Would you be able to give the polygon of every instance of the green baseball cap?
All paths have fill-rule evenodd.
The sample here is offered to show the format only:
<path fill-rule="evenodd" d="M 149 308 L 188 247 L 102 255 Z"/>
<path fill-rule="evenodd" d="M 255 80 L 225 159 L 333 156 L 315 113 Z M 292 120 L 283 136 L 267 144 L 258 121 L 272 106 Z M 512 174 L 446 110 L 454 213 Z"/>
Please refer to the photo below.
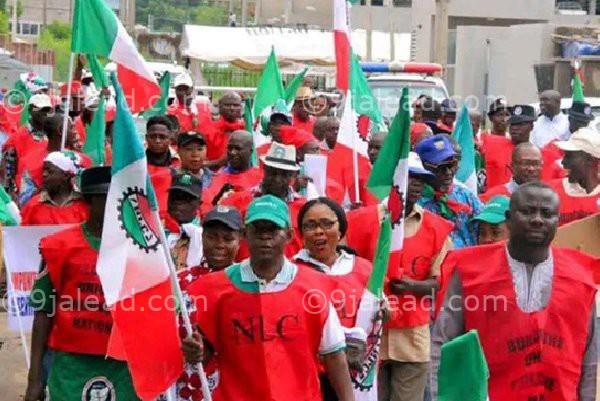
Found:
<path fill-rule="evenodd" d="M 266 220 L 272 222 L 281 228 L 289 228 L 291 225 L 288 207 L 286 203 L 279 198 L 272 195 L 265 195 L 253 200 L 248 207 L 246 215 L 245 224 L 247 225 L 259 220 Z"/>
<path fill-rule="evenodd" d="M 472 219 L 474 220 L 488 223 L 493 224 L 498 224 L 504 222 L 506 219 L 506 212 L 509 208 L 509 198 L 505 196 L 497 196 L 490 199 L 485 205 L 483 210 L 477 215 Z"/>

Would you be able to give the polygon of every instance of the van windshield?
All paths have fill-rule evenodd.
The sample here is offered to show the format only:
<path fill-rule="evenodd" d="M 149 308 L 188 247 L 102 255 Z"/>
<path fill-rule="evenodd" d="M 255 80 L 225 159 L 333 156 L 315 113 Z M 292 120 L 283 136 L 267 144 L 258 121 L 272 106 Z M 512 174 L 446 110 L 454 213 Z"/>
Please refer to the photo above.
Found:
<path fill-rule="evenodd" d="M 381 111 L 384 118 L 392 119 L 398 109 L 400 96 L 404 85 L 408 84 L 409 90 L 409 104 L 412 104 L 420 95 L 427 95 L 440 102 L 445 99 L 447 95 L 443 88 L 433 85 L 426 85 L 402 82 L 378 81 L 370 81 L 369 84 L 372 90 L 374 96 L 377 100 Z"/>

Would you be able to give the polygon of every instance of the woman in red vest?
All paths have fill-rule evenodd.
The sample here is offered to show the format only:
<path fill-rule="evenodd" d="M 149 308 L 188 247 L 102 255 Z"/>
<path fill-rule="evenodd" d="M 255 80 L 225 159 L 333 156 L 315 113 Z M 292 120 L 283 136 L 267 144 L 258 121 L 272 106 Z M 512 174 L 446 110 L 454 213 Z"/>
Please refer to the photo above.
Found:
<path fill-rule="evenodd" d="M 462 249 L 450 254 L 444 264 L 444 270 L 453 269 L 453 274 L 447 284 L 444 305 L 437 317 L 432 336 L 432 399 L 437 397 L 437 376 L 442 345 L 469 330 L 477 330 L 489 369 L 489 401 L 529 401 L 534 400 L 557 401 L 591 401 L 596 399 L 596 372 L 597 360 L 595 295 L 597 290 L 592 275 L 598 264 L 597 260 L 576 250 L 551 247 L 559 221 L 559 198 L 552 189 L 544 183 L 533 182 L 522 185 L 513 193 L 507 218 L 509 241 L 467 249 Z"/>
<path fill-rule="evenodd" d="M 214 393 L 214 401 L 256 401 L 260 400 L 283 401 L 295 400 L 316 401 L 322 400 L 318 376 L 319 356 L 340 401 L 354 400 L 344 349 L 345 345 L 344 334 L 336 314 L 327 297 L 330 285 L 321 274 L 310 269 L 302 269 L 285 258 L 283 249 L 293 235 L 287 204 L 272 194 L 253 199 L 247 210 L 245 221 L 245 236 L 249 246 L 250 258 L 239 264 L 234 264 L 223 271 L 210 274 L 188 287 L 188 293 L 194 298 L 196 305 L 196 318 L 204 339 L 197 333 L 194 339 L 183 340 L 185 359 L 191 363 L 216 359 L 219 369 L 219 383 Z"/>
<path fill-rule="evenodd" d="M 354 373 L 361 368 L 367 345 L 366 341 L 367 335 L 363 329 L 356 326 L 356 318 L 361 298 L 372 270 L 372 264 L 367 260 L 356 256 L 340 248 L 340 241 L 344 238 L 347 228 L 347 222 L 345 213 L 341 206 L 331 199 L 322 197 L 307 202 L 299 212 L 297 225 L 300 229 L 304 247 L 294 258 L 300 267 L 308 268 L 325 274 L 331 277 L 332 292 L 331 301 L 338 315 L 343 326 L 348 329 L 355 328 L 352 334 L 346 331 L 347 345 L 361 350 L 361 352 L 349 352 L 349 364 Z M 337 400 L 326 377 L 322 374 L 321 381 L 325 401 Z M 355 393 L 365 393 L 376 392 L 376 387 L 362 390 L 355 384 Z M 377 354 L 376 353 L 372 369 L 376 369 Z M 350 358 L 354 354 L 359 354 L 359 358 Z"/>
<path fill-rule="evenodd" d="M 104 296 L 99 278 L 96 272 L 96 265 L 102 232 L 106 199 L 111 177 L 110 167 L 95 167 L 83 171 L 81 178 L 81 191 L 90 208 L 89 218 L 83 223 L 43 238 L 39 244 L 42 257 L 42 268 L 31 294 L 30 303 L 35 311 L 32 340 L 31 363 L 25 400 L 36 401 L 43 399 L 42 374 L 42 359 L 47 348 L 54 351 L 47 388 L 52 399 L 64 401 L 74 401 L 98 399 L 107 399 L 125 401 L 137 401 L 127 364 L 106 356 L 112 325 L 111 313 L 104 306 Z"/>

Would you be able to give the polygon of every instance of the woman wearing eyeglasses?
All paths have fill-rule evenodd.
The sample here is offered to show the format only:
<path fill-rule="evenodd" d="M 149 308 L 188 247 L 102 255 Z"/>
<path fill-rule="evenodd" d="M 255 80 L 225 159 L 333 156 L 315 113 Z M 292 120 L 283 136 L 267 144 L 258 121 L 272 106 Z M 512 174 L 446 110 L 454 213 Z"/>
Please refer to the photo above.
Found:
<path fill-rule="evenodd" d="M 372 369 L 376 369 L 378 348 L 373 345 L 378 343 L 377 338 L 367 346 L 367 334 L 363 328 L 355 327 L 357 313 L 362 295 L 366 286 L 372 270 L 372 265 L 368 260 L 358 257 L 340 245 L 347 231 L 347 222 L 345 213 L 341 206 L 331 199 L 322 197 L 307 202 L 300 211 L 298 215 L 298 226 L 301 232 L 304 247 L 295 257 L 295 261 L 300 268 L 311 268 L 324 273 L 331 279 L 331 291 L 328 295 L 337 312 L 339 318 L 345 329 L 348 361 L 352 373 L 355 392 L 360 391 L 364 392 L 377 391 L 375 384 L 369 389 L 361 388 L 357 381 L 358 372 L 364 370 L 367 363 L 373 364 Z M 321 382 L 324 400 L 328 401 L 337 399 L 330 386 L 327 379 L 323 376 Z"/>

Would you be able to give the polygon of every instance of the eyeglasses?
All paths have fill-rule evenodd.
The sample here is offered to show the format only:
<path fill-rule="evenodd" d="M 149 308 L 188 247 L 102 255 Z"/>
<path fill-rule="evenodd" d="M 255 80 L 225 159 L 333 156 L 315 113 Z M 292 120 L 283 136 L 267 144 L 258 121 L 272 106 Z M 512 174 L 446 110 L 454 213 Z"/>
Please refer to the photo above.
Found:
<path fill-rule="evenodd" d="M 441 164 L 423 163 L 425 167 L 429 170 L 434 173 L 441 172 L 447 169 L 453 170 L 454 169 L 458 166 L 458 160 L 451 160 L 453 161 L 446 162 Z"/>
<path fill-rule="evenodd" d="M 315 220 L 308 221 L 302 224 L 302 227 L 303 231 L 313 231 L 317 229 L 317 227 L 319 227 L 323 230 L 329 230 L 333 228 L 334 226 L 338 221 L 337 220 L 321 219 L 317 221 Z"/>

